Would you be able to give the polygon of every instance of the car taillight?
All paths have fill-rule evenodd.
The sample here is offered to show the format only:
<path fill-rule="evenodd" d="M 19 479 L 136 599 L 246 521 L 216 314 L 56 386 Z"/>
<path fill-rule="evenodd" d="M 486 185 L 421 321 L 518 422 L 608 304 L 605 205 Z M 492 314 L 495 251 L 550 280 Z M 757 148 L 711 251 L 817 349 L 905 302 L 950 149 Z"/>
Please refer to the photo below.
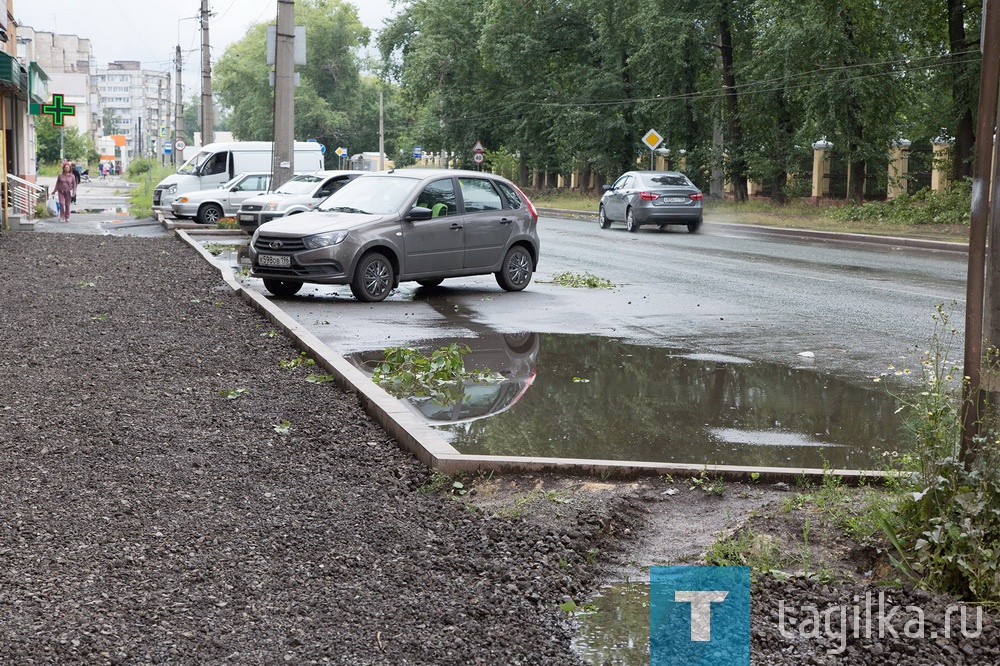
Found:
<path fill-rule="evenodd" d="M 536 209 L 532 203 L 520 189 L 514 184 L 514 188 L 525 203 L 532 217 L 533 223 L 537 224 L 539 215 Z"/>
<path fill-rule="evenodd" d="M 650 192 L 639 192 L 639 199 L 647 201 L 652 201 L 658 199 L 660 195 Z"/>
<path fill-rule="evenodd" d="M 699 192 L 698 193 L 694 193 L 689 195 L 690 199 L 694 200 L 695 201 L 699 201 L 703 200 L 703 193 Z"/>

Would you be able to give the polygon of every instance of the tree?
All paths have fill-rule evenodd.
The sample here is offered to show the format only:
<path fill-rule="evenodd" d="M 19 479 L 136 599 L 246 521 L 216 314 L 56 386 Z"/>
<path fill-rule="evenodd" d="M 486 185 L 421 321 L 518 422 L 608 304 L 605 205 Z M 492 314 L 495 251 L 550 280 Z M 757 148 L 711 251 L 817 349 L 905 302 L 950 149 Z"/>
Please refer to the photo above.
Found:
<path fill-rule="evenodd" d="M 39 162 L 49 164 L 57 163 L 64 159 L 76 162 L 84 162 L 96 155 L 96 150 L 89 136 L 80 134 L 76 127 L 68 126 L 55 126 L 50 116 L 41 116 L 36 116 L 35 124 L 37 140 L 37 157 Z"/>
<path fill-rule="evenodd" d="M 361 146 L 362 140 L 350 136 L 351 119 L 362 107 L 362 86 L 359 76 L 359 56 L 356 50 L 368 42 L 370 32 L 361 24 L 353 5 L 341 0 L 302 0 L 296 4 L 296 24 L 306 26 L 307 65 L 299 68 L 300 83 L 295 92 L 295 136 L 301 139 L 314 138 L 329 146 L 345 144 Z M 273 136 L 273 90 L 269 84 L 265 52 L 265 24 L 258 24 L 250 29 L 245 37 L 228 48 L 217 64 L 215 85 L 220 103 L 231 111 L 229 117 L 233 135 L 240 140 L 271 140 Z M 377 115 L 373 120 L 377 132 Z"/>

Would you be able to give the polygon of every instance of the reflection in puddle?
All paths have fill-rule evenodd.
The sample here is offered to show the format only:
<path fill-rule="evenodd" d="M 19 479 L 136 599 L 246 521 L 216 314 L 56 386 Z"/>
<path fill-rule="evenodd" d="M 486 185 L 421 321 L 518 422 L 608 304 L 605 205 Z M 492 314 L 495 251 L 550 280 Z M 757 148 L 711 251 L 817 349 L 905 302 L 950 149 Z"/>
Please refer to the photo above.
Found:
<path fill-rule="evenodd" d="M 611 585 L 603 589 L 600 595 L 593 598 L 580 610 L 573 615 L 578 629 L 572 641 L 573 648 L 585 662 L 598 666 L 613 664 L 617 666 L 646 666 L 650 663 L 649 642 L 649 583 L 627 582 Z"/>
<path fill-rule="evenodd" d="M 465 358 L 468 367 L 488 367 L 505 375 L 506 382 L 491 387 L 468 387 L 465 403 L 443 407 L 424 399 L 409 399 L 412 408 L 464 454 L 548 457 L 784 467 L 880 469 L 883 451 L 906 449 L 896 400 L 885 393 L 803 369 L 719 356 L 690 355 L 687 351 L 625 344 L 616 340 L 585 335 L 525 334 L 517 351 L 500 335 L 468 340 L 434 340 L 419 346 L 425 353 L 451 342 L 468 343 L 474 351 Z M 381 359 L 381 350 L 358 356 Z"/>

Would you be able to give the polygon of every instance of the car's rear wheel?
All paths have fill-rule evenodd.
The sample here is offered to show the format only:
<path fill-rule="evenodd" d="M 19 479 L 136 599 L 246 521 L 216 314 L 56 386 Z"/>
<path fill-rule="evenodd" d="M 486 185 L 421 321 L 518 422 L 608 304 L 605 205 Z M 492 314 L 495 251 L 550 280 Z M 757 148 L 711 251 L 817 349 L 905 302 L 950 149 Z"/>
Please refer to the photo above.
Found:
<path fill-rule="evenodd" d="M 277 296 L 284 297 L 294 296 L 302 287 L 302 282 L 295 282 L 272 279 L 264 279 L 263 284 L 268 291 Z"/>
<path fill-rule="evenodd" d="M 533 270 L 533 263 L 529 252 L 524 246 L 518 245 L 513 247 L 507 252 L 500 271 L 494 274 L 500 287 L 507 291 L 519 291 L 524 289 L 530 282 Z"/>
<path fill-rule="evenodd" d="M 432 279 L 418 280 L 417 282 L 420 286 L 430 288 L 435 287 L 439 285 L 443 282 L 443 279 L 440 278 L 436 279 Z"/>
<path fill-rule="evenodd" d="M 202 224 L 215 224 L 224 216 L 224 212 L 221 207 L 216 204 L 206 204 L 201 207 L 198 213 L 197 221 Z"/>
<path fill-rule="evenodd" d="M 687 223 L 687 228 L 690 233 L 697 233 L 702 225 L 701 221 L 691 222 Z"/>
<path fill-rule="evenodd" d="M 600 206 L 599 211 L 599 222 L 600 228 L 604 229 L 608 229 L 610 227 L 611 223 L 610 219 L 607 218 L 606 212 L 604 206 Z"/>
<path fill-rule="evenodd" d="M 631 207 L 626 211 L 626 225 L 629 232 L 634 233 L 638 231 L 640 226 L 635 219 L 634 213 Z"/>
<path fill-rule="evenodd" d="M 376 302 L 383 301 L 390 293 L 394 285 L 394 270 L 391 263 L 382 253 L 374 251 L 363 256 L 357 265 L 351 284 L 351 291 L 357 299 L 366 302 Z"/>

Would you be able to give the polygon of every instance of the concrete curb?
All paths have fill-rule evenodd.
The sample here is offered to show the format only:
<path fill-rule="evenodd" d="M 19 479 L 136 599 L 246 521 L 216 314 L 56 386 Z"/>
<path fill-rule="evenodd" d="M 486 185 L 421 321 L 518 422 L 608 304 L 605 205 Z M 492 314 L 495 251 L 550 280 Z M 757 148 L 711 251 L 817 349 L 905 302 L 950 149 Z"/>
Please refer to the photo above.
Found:
<path fill-rule="evenodd" d="M 335 378 L 337 385 L 346 392 L 356 394 L 363 409 L 403 448 L 425 465 L 451 475 L 459 472 L 498 471 L 567 473 L 619 479 L 650 475 L 697 476 L 703 473 L 733 481 L 778 482 L 795 482 L 804 478 L 820 479 L 828 475 L 840 477 L 849 483 L 878 482 L 885 478 L 885 472 L 856 470 L 828 470 L 812 468 L 790 468 L 713 465 L 519 456 L 491 456 L 463 455 L 432 429 L 350 363 L 262 295 L 241 285 L 234 277 L 229 267 L 221 264 L 184 229 L 175 229 L 175 235 L 212 266 L 218 269 L 223 281 L 247 303 L 282 330 L 296 345 Z M 201 228 L 216 235 L 219 230 Z"/>
<path fill-rule="evenodd" d="M 869 243 L 890 246 L 953 252 L 968 253 L 968 244 L 964 243 L 902 237 L 795 229 L 713 221 L 706 217 L 704 224 L 709 226 L 734 230 L 747 230 L 766 235 L 805 239 L 827 240 L 834 242 L 857 243 Z M 570 219 L 597 220 L 597 212 L 569 210 L 564 209 L 538 208 L 540 214 Z"/>

